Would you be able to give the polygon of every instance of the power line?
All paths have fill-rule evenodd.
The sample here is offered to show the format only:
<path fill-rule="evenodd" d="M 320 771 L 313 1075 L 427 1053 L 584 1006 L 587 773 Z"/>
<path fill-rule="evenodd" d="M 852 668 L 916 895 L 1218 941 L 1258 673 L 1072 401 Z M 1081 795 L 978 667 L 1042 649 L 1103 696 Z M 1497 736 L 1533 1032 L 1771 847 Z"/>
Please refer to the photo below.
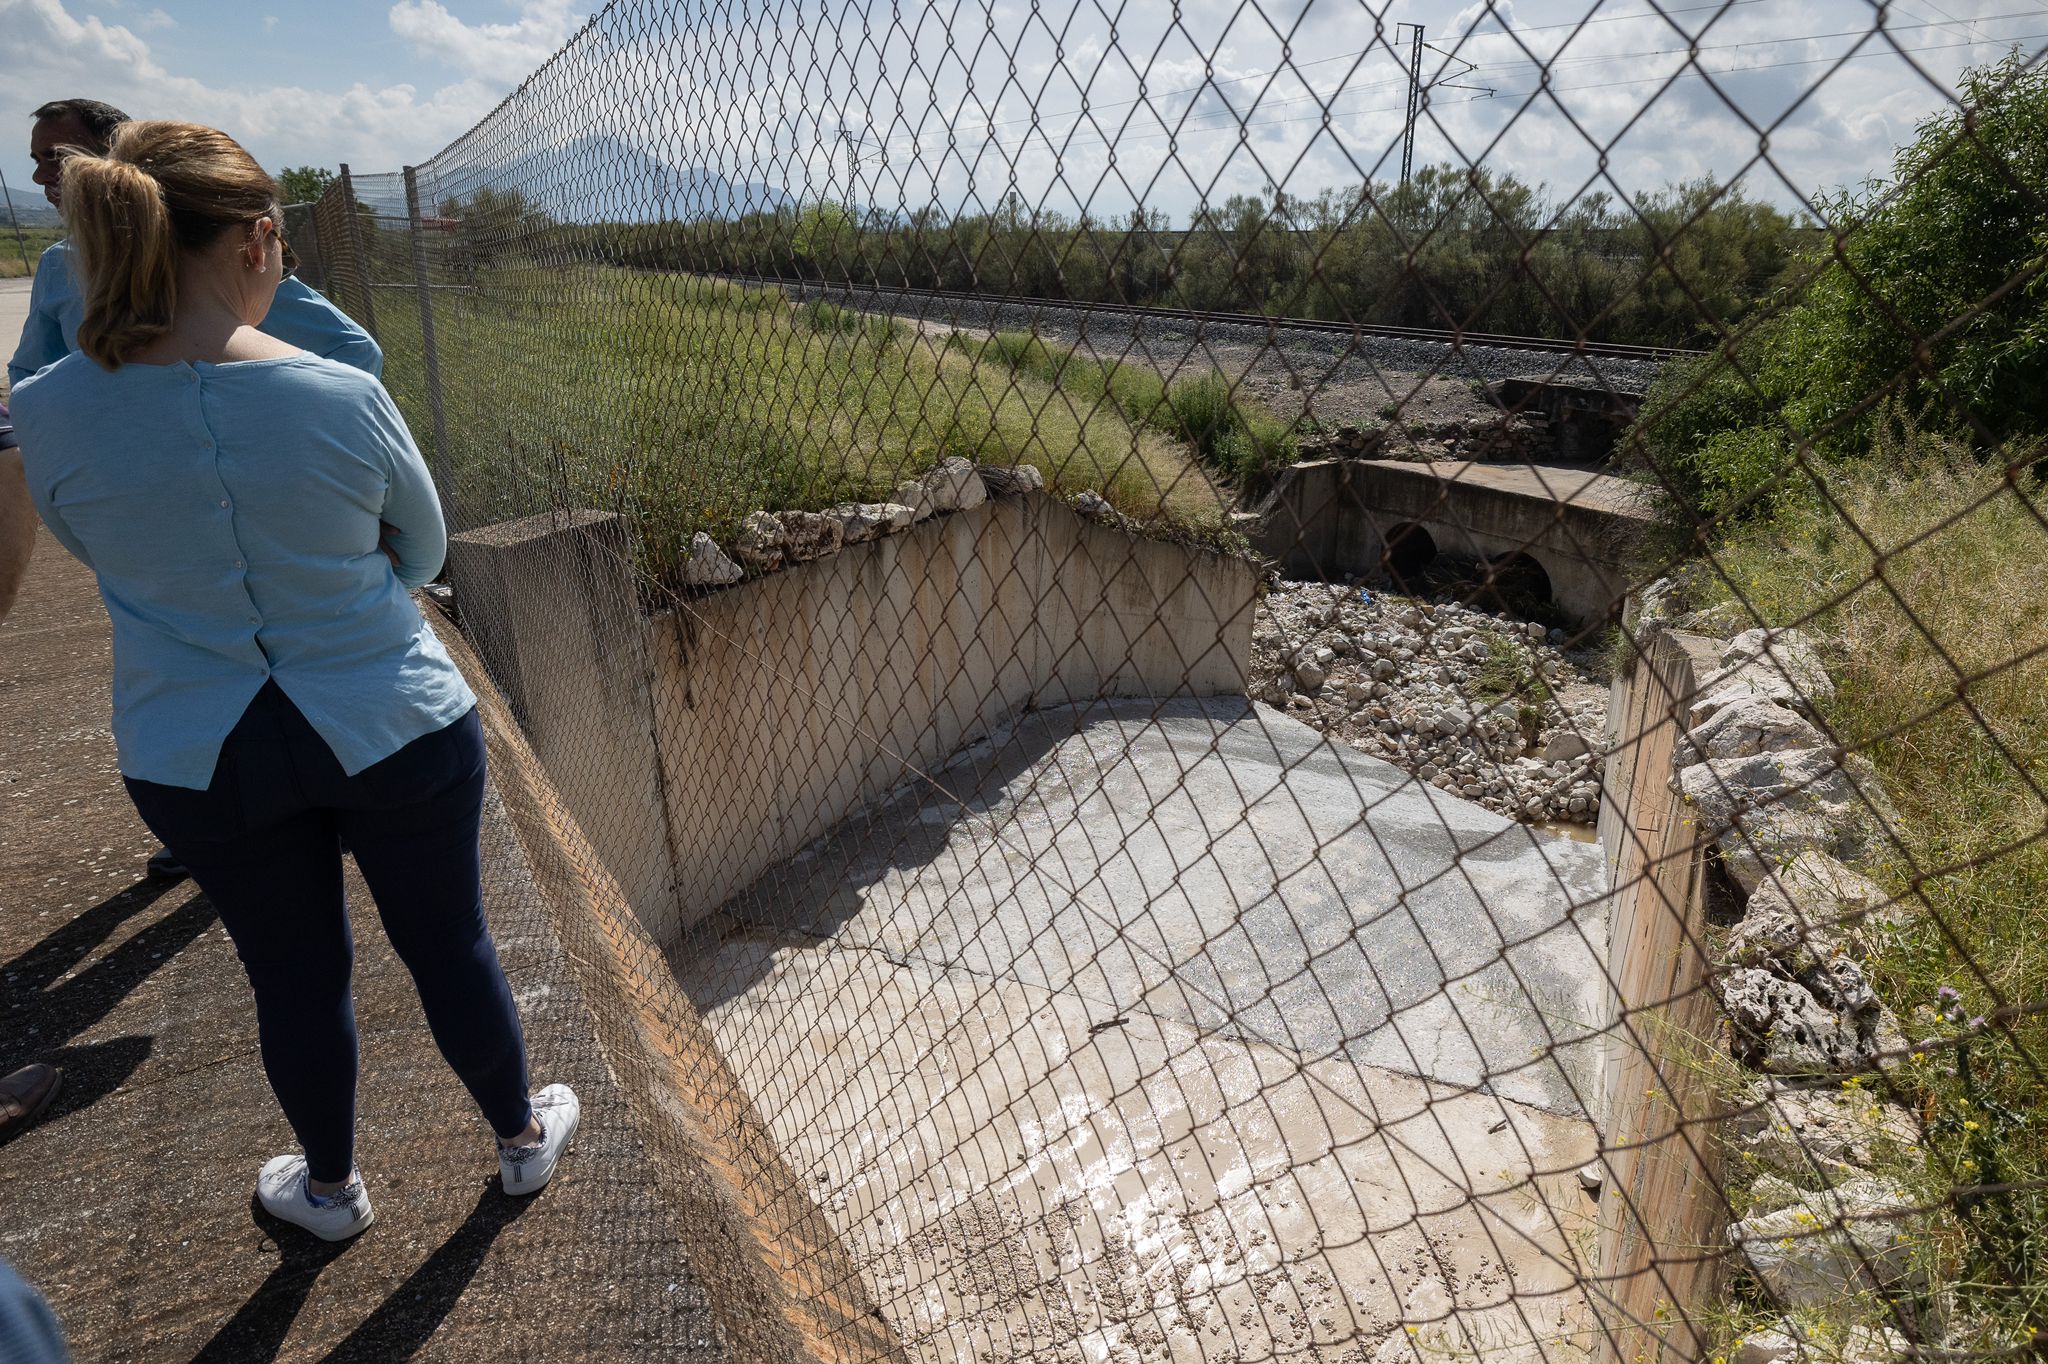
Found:
<path fill-rule="evenodd" d="M 1721 52 L 1847 37 L 1863 37 L 1875 34 L 1946 26 L 1941 20 L 1873 28 L 1746 40 L 1684 48 L 1654 49 L 1620 53 L 1560 54 L 1551 58 L 1503 58 L 1497 61 L 1472 64 L 1473 71 L 1484 72 L 1535 65 L 1547 69 L 1562 65 L 1579 66 L 1626 60 L 1639 60 L 1665 56 L 1682 56 L 1691 53 Z M 1254 127 L 1305 121 L 1301 119 L 1240 119 L 1234 110 L 1226 109 L 1197 114 L 1192 113 L 1167 133 L 1212 131 L 1235 126 Z M 1408 83 L 1409 76 L 1342 87 L 1327 93 L 1311 91 L 1304 95 L 1255 102 L 1260 109 L 1282 108 L 1311 102 L 1325 104 L 1347 95 L 1364 93 Z M 1934 44 L 1903 50 L 1907 53 L 1945 50 L 1982 44 L 2026 41 L 2041 35 L 2023 34 L 1970 40 L 1948 44 Z M 1706 73 L 1716 75 L 1739 74 L 1744 71 L 1773 69 L 1836 60 L 1833 56 L 1784 62 L 1762 63 Z M 992 137 L 984 144 L 1001 149 L 1023 149 L 1038 137 L 1052 145 L 1056 136 L 1041 127 L 1013 143 Z M 1974 23 L 1984 23 L 2040 16 L 2040 10 L 2024 10 L 1979 17 Z M 870 145 L 914 149 L 918 146 L 916 135 L 898 135 Z M 1125 107 L 1138 101 L 1093 106 L 1089 111 L 1074 110 L 1065 115 L 1041 116 L 1039 123 L 1098 110 Z M 1236 83 L 1259 77 L 1247 76 L 1178 91 L 1160 92 L 1161 96 L 1208 89 L 1213 85 Z M 1348 118 L 1368 113 L 1393 112 L 1401 106 L 1342 112 Z M 1001 120 L 984 125 L 990 130 L 1029 120 Z M 1888 46 L 1868 53 L 1853 54 L 1857 57 L 1882 56 L 1894 51 Z M 1095 145 L 1110 140 L 1090 133 L 1081 146 Z M 1189 126 L 1189 120 L 1217 120 L 1227 120 L 1213 126 L 1205 125 Z M 1590 86 L 1550 86 L 1551 91 L 1594 88 Z M 1613 84 L 1637 84 L 1666 77 L 1648 77 Z M 1151 138 L 1163 135 L 1157 132 L 1120 136 Z M 1315 65 L 1344 58 L 1334 57 L 1303 65 Z M 1730 0 L 1730 3 L 1758 3 L 1762 0 Z M 1699 9 L 1720 9 L 1725 5 L 1695 6 Z M 1534 93 L 1529 91 L 1509 91 L 1509 95 Z M 1630 15 L 1607 18 L 1640 18 L 1646 16 Z M 1062 141 L 1058 145 L 1063 147 L 1077 144 Z M 1515 32 L 1534 32 L 1536 26 Z M 1468 103 L 1474 101 L 1458 100 L 1450 103 Z M 1500 36 L 1491 33 L 1481 36 Z M 1507 79 L 1518 78 L 1508 74 Z"/>
<path fill-rule="evenodd" d="M 1114 139 L 1092 134 L 1083 140 L 1065 139 L 1055 142 L 1052 136 L 1041 131 L 1009 143 L 991 138 L 982 146 L 1012 153 L 1029 147 L 1035 139 L 1043 141 L 1047 149 L 1059 153 L 1114 143 L 1179 137 L 1190 133 L 1228 132 L 1232 129 L 1278 126 L 1337 117 L 1354 118 L 1376 113 L 1400 111 L 1403 106 L 1384 106 L 1357 110 L 1328 110 L 1322 113 L 1275 119 L 1251 119 L 1189 129 L 1183 126 L 1145 133 L 1119 133 Z M 1688 62 L 1699 75 L 1721 76 L 1869 58 L 1922 53 L 1983 45 L 1988 42 L 2007 43 L 2048 39 L 2048 33 L 2031 33 L 1990 40 L 1971 40 L 1896 50 L 1888 46 L 1867 51 L 1715 69 Z M 1512 99 L 1545 91 L 1550 94 L 1667 81 L 1683 74 L 1682 70 L 1664 75 L 1501 92 Z M 1653 55 L 1687 56 L 1688 49 L 1670 49 Z M 1437 102 L 1452 105 L 1474 103 L 1481 97 Z M 1224 118 L 1230 111 L 1219 111 L 1194 118 Z M 1331 98 L 1365 88 L 1337 92 Z"/>
<path fill-rule="evenodd" d="M 1764 0 L 1723 0 L 1713 3 L 1619 15 L 1600 16 L 1584 20 L 1486 31 L 1470 29 L 1442 40 L 1451 44 L 1469 37 L 1491 37 L 1543 32 L 1589 25 L 1656 18 L 1668 15 L 1732 9 L 1741 6 L 1768 2 Z M 985 126 L 989 129 L 1095 113 L 1101 111 L 1132 107 L 1150 100 L 1190 94 L 1277 76 L 1279 70 L 1258 72 L 1160 91 L 1149 91 L 1135 99 L 1107 102 L 1053 114 L 990 121 Z M 1372 55 L 1374 46 L 1302 62 L 1287 61 L 1286 71 L 1297 71 Z M 1400 81 L 1375 82 L 1375 85 L 1392 85 Z M 1384 50 L 1399 58 L 1390 46 Z"/>

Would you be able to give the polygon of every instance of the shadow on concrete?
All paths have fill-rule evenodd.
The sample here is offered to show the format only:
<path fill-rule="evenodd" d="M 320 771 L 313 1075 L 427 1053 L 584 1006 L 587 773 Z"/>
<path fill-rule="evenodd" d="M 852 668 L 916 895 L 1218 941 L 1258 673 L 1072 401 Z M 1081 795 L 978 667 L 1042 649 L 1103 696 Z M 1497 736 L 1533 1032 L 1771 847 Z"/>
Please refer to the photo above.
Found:
<path fill-rule="evenodd" d="M 353 1331 L 324 1357 L 324 1364 L 381 1364 L 385 1361 L 408 1359 L 422 1348 L 463 1295 L 497 1236 L 535 1202 L 535 1197 L 511 1198 L 492 1180 L 458 1230 L 436 1250 Z"/>
<path fill-rule="evenodd" d="M 461 1226 L 324 1358 L 325 1364 L 363 1364 L 411 1358 L 421 1350 L 465 1292 L 500 1232 L 520 1216 L 533 1200 L 508 1198 L 494 1183 L 485 1190 Z M 252 1196 L 250 1209 L 258 1229 L 279 1246 L 280 1262 L 248 1299 L 193 1357 L 192 1364 L 265 1364 L 278 1356 L 321 1273 L 364 1240 L 360 1238 L 338 1244 L 324 1242 L 269 1215 Z"/>
<path fill-rule="evenodd" d="M 1097 704 L 1024 710 L 992 726 L 993 733 L 965 745 L 926 780 L 909 780 L 828 831 L 795 858 L 776 863 L 700 922 L 685 929 L 668 957 L 685 992 L 700 1012 L 707 1013 L 761 985 L 774 965 L 770 953 L 723 957 L 726 968 L 709 975 L 688 965 L 718 959 L 724 945 L 748 938 L 778 947 L 826 947 L 866 906 L 864 892 L 894 874 L 912 876 L 939 863 L 958 876 L 972 875 L 973 865 L 952 847 L 959 824 L 1000 815 L 1014 799 L 1015 786 L 1028 780 L 1065 741 L 1083 735 L 1091 722 L 1158 703 Z M 1207 704 L 1249 713 L 1249 702 L 1228 699 Z"/>
<path fill-rule="evenodd" d="M 0 1148 L 5 1146 L 33 1128 L 52 1123 L 86 1108 L 118 1089 L 152 1052 L 155 1038 L 132 1034 L 92 1044 L 41 1051 L 32 1058 L 58 1067 L 64 1072 L 60 1088 L 47 1109 L 34 1122 L 17 1125 L 0 1137 Z M 0 1062 L 0 1075 L 10 1072 L 19 1062 Z"/>
<path fill-rule="evenodd" d="M 216 1334 L 193 1357 L 192 1364 L 259 1364 L 276 1358 L 321 1271 L 359 1242 L 327 1243 L 285 1225 L 263 1212 L 252 1197 L 251 1210 L 257 1225 L 279 1245 L 280 1263 Z"/>
<path fill-rule="evenodd" d="M 141 930 L 86 969 L 64 980 L 64 974 L 132 919 L 148 910 L 173 887 L 162 882 L 140 881 L 61 925 L 44 939 L 0 967 L 8 986 L 0 1051 L 0 1074 L 31 1061 L 52 1059 L 52 1051 L 106 1017 L 129 994 L 172 957 L 204 933 L 218 918 L 211 903 L 200 893 Z"/>

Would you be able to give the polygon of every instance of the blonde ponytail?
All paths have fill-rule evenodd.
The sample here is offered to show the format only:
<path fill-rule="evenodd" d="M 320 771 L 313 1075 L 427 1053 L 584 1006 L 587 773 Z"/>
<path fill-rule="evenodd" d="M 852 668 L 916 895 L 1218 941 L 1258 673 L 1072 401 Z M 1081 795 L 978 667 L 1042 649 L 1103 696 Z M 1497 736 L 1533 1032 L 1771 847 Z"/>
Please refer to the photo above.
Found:
<path fill-rule="evenodd" d="M 170 328 L 177 310 L 177 277 L 181 257 L 213 247 L 223 233 L 267 216 L 280 217 L 275 183 L 230 136 L 199 124 L 142 120 L 121 125 L 104 157 L 76 151 L 63 164 L 62 210 L 79 258 L 85 310 L 78 332 L 78 347 L 104 368 L 115 369 Z"/>
<path fill-rule="evenodd" d="M 65 162 L 62 196 L 68 228 L 84 279 L 84 314 L 76 336 L 79 349 L 110 370 L 167 331 L 175 314 L 177 294 L 177 249 L 170 214 L 154 177 L 139 167 L 109 158 L 74 156 Z"/>

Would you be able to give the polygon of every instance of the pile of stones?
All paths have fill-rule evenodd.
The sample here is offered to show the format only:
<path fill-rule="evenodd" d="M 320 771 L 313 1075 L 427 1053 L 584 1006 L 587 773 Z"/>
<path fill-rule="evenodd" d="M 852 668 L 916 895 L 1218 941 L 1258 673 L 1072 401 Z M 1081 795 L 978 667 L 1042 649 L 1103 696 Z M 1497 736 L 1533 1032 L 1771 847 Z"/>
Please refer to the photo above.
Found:
<path fill-rule="evenodd" d="M 1300 446 L 1304 458 L 1371 458 L 1416 461 L 1466 458 L 1477 462 L 1542 463 L 1556 459 L 1555 442 L 1544 419 L 1537 414 L 1516 412 L 1499 414 L 1481 419 L 1407 423 L 1387 426 L 1347 424 L 1301 438 Z"/>
<path fill-rule="evenodd" d="M 844 547 L 900 532 L 938 513 L 973 509 L 992 495 L 1044 488 L 1043 474 L 1031 465 L 984 466 L 956 457 L 947 459 L 921 477 L 900 483 L 889 501 L 874 503 L 843 503 L 818 511 L 753 511 L 745 517 L 731 546 L 722 546 L 704 531 L 693 536 L 689 555 L 679 578 L 684 587 L 717 587 L 832 554 Z"/>
<path fill-rule="evenodd" d="M 1261 603 L 1253 638 L 1252 695 L 1365 752 L 1393 763 L 1419 779 L 1516 820 L 1593 824 L 1598 814 L 1608 693 L 1589 673 L 1590 659 L 1565 652 L 1563 632 L 1456 604 L 1428 602 L 1354 587 L 1281 583 Z"/>
<path fill-rule="evenodd" d="M 1864 963 L 1906 921 L 1901 907 L 1845 862 L 1862 857 L 1887 806 L 1868 764 L 1844 755 L 1816 722 L 1833 686 L 1812 640 L 1796 630 L 1751 629 L 1726 642 L 1719 665 L 1681 705 L 1683 735 L 1674 752 L 1672 784 L 1742 902 L 1740 918 L 1711 938 L 1712 978 L 1732 1057 L 1752 1074 L 1726 1134 L 1728 1147 L 1749 1174 L 1747 1214 L 1729 1226 L 1729 1243 L 1782 1316 L 1770 1329 L 1747 1333 L 1734 1357 L 1751 1364 L 1828 1360 L 1851 1364 L 1903 1358 L 1909 1343 L 1889 1322 L 1909 1323 L 1922 1343 L 1941 1334 L 1914 1251 L 1925 1240 L 1924 1201 L 1907 1187 L 1921 1156 L 1916 1116 L 1888 1098 L 1888 1073 L 1912 1055 L 1897 1018 L 1873 990 Z"/>

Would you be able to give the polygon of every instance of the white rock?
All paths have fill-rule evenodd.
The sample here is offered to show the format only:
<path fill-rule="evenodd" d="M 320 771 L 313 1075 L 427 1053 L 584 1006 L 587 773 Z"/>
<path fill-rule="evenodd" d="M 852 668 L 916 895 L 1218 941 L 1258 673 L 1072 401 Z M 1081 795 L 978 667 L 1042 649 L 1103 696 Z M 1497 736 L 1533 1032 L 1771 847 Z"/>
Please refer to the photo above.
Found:
<path fill-rule="evenodd" d="M 1753 894 L 1761 883 L 1776 870 L 1811 852 L 1854 853 L 1861 848 L 1860 836 L 1855 833 L 1848 812 L 1838 809 L 1803 809 L 1775 805 L 1741 814 L 1734 827 L 1723 831 L 1716 840 L 1716 849 L 1731 877 L 1745 894 Z"/>
<path fill-rule="evenodd" d="M 1828 747 L 1828 739 L 1808 720 L 1790 708 L 1771 700 L 1750 696 L 1722 705 L 1714 714 L 1680 741 L 1673 763 L 1682 768 L 1704 760 L 1747 757 L 1761 753 Z"/>
<path fill-rule="evenodd" d="M 1768 903 L 1782 903 L 1806 923 L 1885 928 L 1901 927 L 1909 919 L 1904 906 L 1888 897 L 1874 882 L 1824 853 L 1812 852 L 1801 856 L 1774 872 L 1756 891 Z M 1751 908 L 1758 903 L 1753 896 Z"/>
<path fill-rule="evenodd" d="M 866 504 L 844 503 L 829 508 L 825 514 L 833 517 L 841 522 L 844 544 L 860 543 L 908 527 L 916 516 L 912 507 L 897 503 L 872 503 Z"/>
<path fill-rule="evenodd" d="M 708 534 L 701 531 L 693 534 L 689 557 L 683 566 L 681 578 L 684 585 L 696 587 L 724 585 L 739 581 L 745 576 L 744 568 L 728 556 Z"/>
<path fill-rule="evenodd" d="M 772 570 L 781 566 L 786 556 L 786 536 L 781 520 L 766 511 L 755 511 L 744 517 L 736 543 L 737 556 L 743 563 L 764 571 Z"/>
<path fill-rule="evenodd" d="M 1731 1118 L 1726 1131 L 1737 1154 L 1763 1170 L 1802 1185 L 1841 1183 L 1878 1160 L 1914 1149 L 1919 1135 L 1911 1114 L 1866 1092 L 1788 1087 L 1771 1081 L 1758 1081 L 1747 1090 L 1744 1107 Z"/>
<path fill-rule="evenodd" d="M 1801 749 L 1708 760 L 1681 770 L 1678 787 L 1702 828 L 1714 833 L 1730 827 L 1742 812 L 1771 805 L 1841 812 L 1846 818 L 1856 797 L 1854 790 L 1832 755 L 1824 749 Z"/>
<path fill-rule="evenodd" d="M 784 511 L 776 514 L 784 532 L 784 549 L 791 561 L 800 562 L 820 558 L 836 552 L 842 546 L 844 531 L 841 522 L 834 517 L 817 513 L 801 511 Z"/>
<path fill-rule="evenodd" d="M 982 504 L 987 498 L 987 490 L 973 462 L 957 456 L 947 459 L 923 476 L 922 481 L 929 495 L 935 511 L 969 510 Z"/>
<path fill-rule="evenodd" d="M 1857 1010 L 1838 1011 L 1802 985 L 1763 968 L 1739 968 L 1724 978 L 1719 985 L 1722 1005 L 1730 1024 L 1730 1046 L 1736 1058 L 1768 1074 L 1825 1077 L 1870 1070 L 1878 1053 L 1899 1050 L 1897 1022 L 1873 1000 Z"/>
<path fill-rule="evenodd" d="M 1881 1291 L 1903 1283 L 1912 1272 L 1915 1216 L 1908 1193 L 1888 1181 L 1868 1175 L 1822 1191 L 1801 1191 L 1792 1205 L 1743 1219 L 1729 1227 L 1729 1239 L 1776 1302 L 1795 1310 L 1836 1306 L 1853 1291 Z"/>
<path fill-rule="evenodd" d="M 1872 882 L 1821 851 L 1809 850 L 1766 870 L 1754 888 L 1741 920 L 1731 929 L 1724 956 L 1732 964 L 1751 964 L 1768 959 L 1779 960 L 1795 971 L 1807 970 L 1819 961 L 1843 951 L 1859 957 L 1868 953 L 1872 937 L 1903 922 L 1897 906 Z"/>
<path fill-rule="evenodd" d="M 1587 755 L 1592 747 L 1583 735 L 1568 728 L 1555 732 L 1544 746 L 1541 756 L 1545 762 L 1563 761 Z"/>
<path fill-rule="evenodd" d="M 934 514 L 937 509 L 933 501 L 930 491 L 922 480 L 912 479 L 899 483 L 892 496 L 893 503 L 911 508 L 913 522 L 921 522 Z"/>
<path fill-rule="evenodd" d="M 1773 632 L 1755 628 L 1738 635 L 1723 652 L 1721 668 L 1702 681 L 1687 706 L 1685 729 L 1691 733 L 1724 707 L 1746 699 L 1764 699 L 1807 714 L 1833 694 L 1833 685 L 1809 638 L 1797 630 Z"/>

